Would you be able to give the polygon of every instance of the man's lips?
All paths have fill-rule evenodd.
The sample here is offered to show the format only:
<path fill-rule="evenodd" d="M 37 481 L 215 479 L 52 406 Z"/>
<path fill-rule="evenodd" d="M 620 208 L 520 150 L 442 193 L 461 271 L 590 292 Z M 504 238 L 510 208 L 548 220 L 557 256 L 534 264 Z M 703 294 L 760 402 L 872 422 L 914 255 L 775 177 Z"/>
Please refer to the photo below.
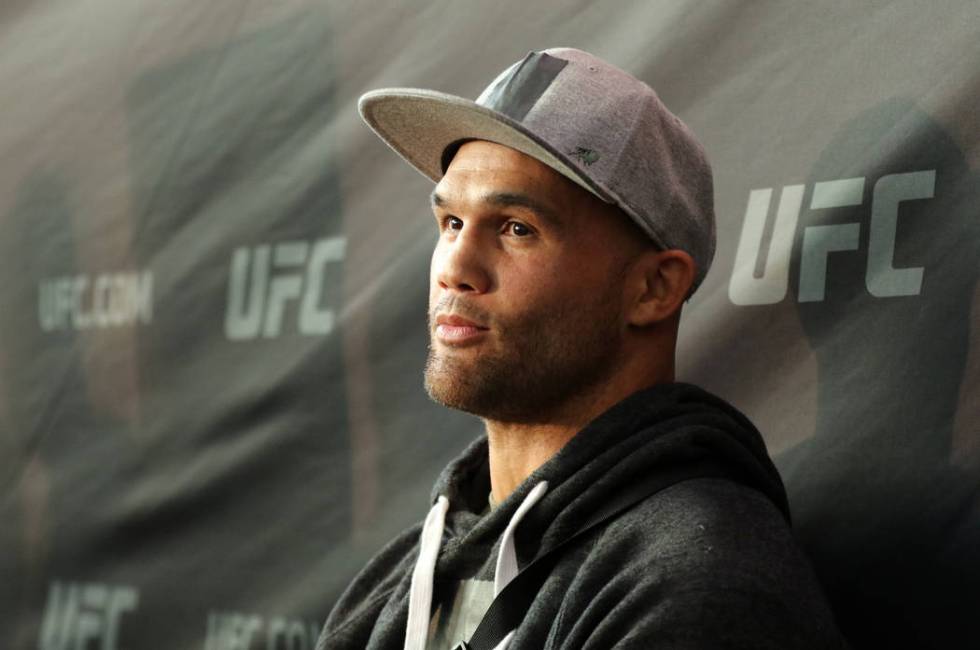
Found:
<path fill-rule="evenodd" d="M 456 315 L 440 314 L 435 321 L 436 326 L 435 330 L 436 336 L 440 341 L 449 344 L 458 344 L 474 340 L 490 329 Z"/>

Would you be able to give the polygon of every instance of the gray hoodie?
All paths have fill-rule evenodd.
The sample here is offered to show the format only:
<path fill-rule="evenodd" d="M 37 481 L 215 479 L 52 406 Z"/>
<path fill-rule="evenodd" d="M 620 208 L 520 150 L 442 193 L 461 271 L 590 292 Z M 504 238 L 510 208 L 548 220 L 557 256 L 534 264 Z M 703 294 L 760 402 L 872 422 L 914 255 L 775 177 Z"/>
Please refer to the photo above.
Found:
<path fill-rule="evenodd" d="M 316 650 L 422 648 L 433 603 L 446 603 L 463 580 L 496 579 L 498 591 L 528 562 L 574 533 L 587 516 L 627 485 L 650 473 L 704 460 L 721 463 L 732 478 L 692 478 L 662 490 L 564 550 L 521 623 L 509 638 L 509 650 L 645 648 L 729 648 L 776 649 L 845 647 L 810 566 L 793 539 L 785 490 L 758 432 L 744 415 L 722 400 L 690 384 L 664 384 L 635 393 L 592 421 L 490 513 L 486 507 L 490 486 L 486 438 L 477 441 L 443 471 L 433 490 L 433 507 L 425 523 L 414 526 L 393 540 L 360 572 L 330 613 Z"/>

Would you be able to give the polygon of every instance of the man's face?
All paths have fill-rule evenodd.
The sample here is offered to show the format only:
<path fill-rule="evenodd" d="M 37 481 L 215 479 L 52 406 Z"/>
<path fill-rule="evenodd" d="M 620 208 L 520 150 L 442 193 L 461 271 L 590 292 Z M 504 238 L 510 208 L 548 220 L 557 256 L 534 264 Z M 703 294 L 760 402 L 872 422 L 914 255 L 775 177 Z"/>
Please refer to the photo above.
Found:
<path fill-rule="evenodd" d="M 425 373 L 426 390 L 435 401 L 491 420 L 528 423 L 555 422 L 566 408 L 610 376 L 621 358 L 625 325 L 621 276 L 629 260 L 630 228 L 624 216 L 537 160 L 509 148 L 482 140 L 463 144 L 433 194 L 433 210 L 440 233 L 431 262 L 429 309 L 430 347 Z"/>

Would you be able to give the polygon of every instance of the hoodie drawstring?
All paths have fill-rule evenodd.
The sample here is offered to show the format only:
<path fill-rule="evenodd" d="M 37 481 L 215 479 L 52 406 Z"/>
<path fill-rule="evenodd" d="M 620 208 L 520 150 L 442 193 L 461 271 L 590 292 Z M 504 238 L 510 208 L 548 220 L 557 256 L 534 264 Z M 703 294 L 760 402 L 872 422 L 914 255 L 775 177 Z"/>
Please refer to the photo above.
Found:
<path fill-rule="evenodd" d="M 426 645 L 433 588 L 434 572 L 443 533 L 445 517 L 449 504 L 446 496 L 440 496 L 427 515 L 422 529 L 419 554 L 412 576 L 410 592 L 408 618 L 404 650 L 424 650 Z"/>
<path fill-rule="evenodd" d="M 519 572 L 514 541 L 514 536 L 517 526 L 528 511 L 537 503 L 547 490 L 548 484 L 545 480 L 537 484 L 525 498 L 512 517 L 502 537 L 495 570 L 494 596 L 496 597 Z"/>
<path fill-rule="evenodd" d="M 435 568 L 442 539 L 445 519 L 449 504 L 446 496 L 440 496 L 427 515 L 421 533 L 419 555 L 412 575 L 404 650 L 425 650 L 429 628 Z M 543 496 L 547 490 L 549 484 L 542 480 L 529 492 L 512 517 L 502 536 L 495 569 L 494 592 L 495 597 L 518 573 L 514 536 L 517 526 L 526 514 Z M 512 636 L 513 630 L 496 648 L 502 650 L 507 647 Z"/>

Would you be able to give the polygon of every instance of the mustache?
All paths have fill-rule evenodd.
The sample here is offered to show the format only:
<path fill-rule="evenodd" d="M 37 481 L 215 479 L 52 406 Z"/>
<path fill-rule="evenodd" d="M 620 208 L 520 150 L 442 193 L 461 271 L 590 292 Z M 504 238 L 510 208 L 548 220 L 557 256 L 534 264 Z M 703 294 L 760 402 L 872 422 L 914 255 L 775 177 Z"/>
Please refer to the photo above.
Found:
<path fill-rule="evenodd" d="M 447 313 L 479 323 L 485 326 L 489 326 L 493 318 L 490 313 L 473 305 L 456 295 L 446 295 L 430 308 L 428 315 L 428 319 L 430 330 L 433 325 L 436 314 L 441 313 Z"/>

